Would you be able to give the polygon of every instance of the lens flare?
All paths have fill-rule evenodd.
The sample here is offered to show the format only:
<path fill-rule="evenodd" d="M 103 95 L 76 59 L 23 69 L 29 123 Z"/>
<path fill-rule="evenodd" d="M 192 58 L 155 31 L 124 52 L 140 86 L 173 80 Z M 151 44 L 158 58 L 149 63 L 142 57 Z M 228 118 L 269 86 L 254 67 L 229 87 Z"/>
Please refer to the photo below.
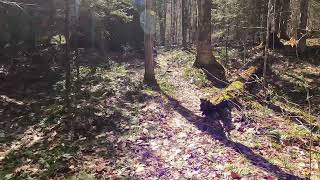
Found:
<path fill-rule="evenodd" d="M 150 34 L 155 33 L 156 21 L 156 13 L 154 11 L 150 10 L 146 11 L 143 11 L 140 16 L 140 24 L 142 28 L 145 33 Z"/>

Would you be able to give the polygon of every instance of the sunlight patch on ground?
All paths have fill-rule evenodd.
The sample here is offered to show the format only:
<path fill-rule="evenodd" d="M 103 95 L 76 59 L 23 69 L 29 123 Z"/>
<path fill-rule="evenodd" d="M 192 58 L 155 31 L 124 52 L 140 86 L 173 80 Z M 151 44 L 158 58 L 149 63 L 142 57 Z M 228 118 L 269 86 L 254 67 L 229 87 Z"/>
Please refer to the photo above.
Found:
<path fill-rule="evenodd" d="M 319 46 L 320 44 L 320 38 L 309 38 L 311 39 L 307 39 L 307 45 L 310 46 Z"/>
<path fill-rule="evenodd" d="M 21 139 L 14 141 L 10 143 L 12 145 L 9 147 L 2 147 L 0 153 L 0 160 L 2 160 L 11 152 L 18 150 L 22 148 L 27 148 L 32 146 L 42 140 L 44 136 L 43 137 L 43 133 L 39 132 L 33 128 L 36 128 L 32 126 L 33 127 L 29 127 L 21 136 L 20 134 Z"/>

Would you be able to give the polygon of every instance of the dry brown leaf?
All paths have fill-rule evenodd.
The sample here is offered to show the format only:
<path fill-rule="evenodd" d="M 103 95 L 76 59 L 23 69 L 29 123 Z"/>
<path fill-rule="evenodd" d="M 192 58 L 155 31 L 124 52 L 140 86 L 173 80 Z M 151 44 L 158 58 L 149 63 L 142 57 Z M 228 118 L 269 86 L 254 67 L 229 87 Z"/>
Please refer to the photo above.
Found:
<path fill-rule="evenodd" d="M 241 179 L 240 175 L 237 173 L 232 171 L 230 175 L 231 175 L 232 179 Z"/>
<path fill-rule="evenodd" d="M 293 47 L 297 46 L 298 42 L 298 40 L 297 40 L 293 37 L 291 37 L 289 41 L 287 43 L 291 45 L 291 47 Z"/>
<path fill-rule="evenodd" d="M 96 167 L 96 171 L 99 173 L 103 171 L 106 167 L 106 164 L 104 163 L 100 163 L 102 164 L 98 164 Z"/>

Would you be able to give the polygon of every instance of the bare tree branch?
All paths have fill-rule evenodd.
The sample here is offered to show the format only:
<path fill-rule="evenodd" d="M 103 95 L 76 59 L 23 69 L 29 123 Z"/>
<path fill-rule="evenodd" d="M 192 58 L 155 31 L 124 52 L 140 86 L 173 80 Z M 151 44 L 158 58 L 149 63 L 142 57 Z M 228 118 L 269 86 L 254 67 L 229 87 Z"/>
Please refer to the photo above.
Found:
<path fill-rule="evenodd" d="M 27 15 L 29 14 L 21 7 L 21 3 L 20 3 L 9 1 L 0 0 L 0 4 L 3 4 L 12 6 L 16 7 L 21 10 L 21 11 Z"/>

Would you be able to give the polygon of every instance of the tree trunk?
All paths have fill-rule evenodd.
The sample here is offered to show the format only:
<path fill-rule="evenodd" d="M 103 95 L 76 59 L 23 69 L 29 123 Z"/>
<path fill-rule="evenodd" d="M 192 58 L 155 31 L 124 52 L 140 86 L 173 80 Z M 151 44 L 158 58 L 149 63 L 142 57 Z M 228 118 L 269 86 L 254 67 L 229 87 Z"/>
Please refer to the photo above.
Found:
<path fill-rule="evenodd" d="M 186 26 L 188 26 L 188 30 L 187 33 L 188 39 L 187 41 L 189 45 L 192 43 L 192 29 L 191 31 L 192 27 L 192 0 L 188 0 L 187 9 L 187 14 L 188 18 L 187 21 L 188 25 Z"/>
<path fill-rule="evenodd" d="M 303 35 L 305 35 L 307 31 L 306 31 L 308 20 L 308 12 L 309 0 L 301 0 L 300 5 L 300 12 L 301 12 L 299 28 L 298 33 L 298 39 L 300 39 L 299 44 L 299 50 L 304 51 L 304 50 L 306 46 L 306 37 L 308 37 Z"/>
<path fill-rule="evenodd" d="M 102 29 L 101 31 L 100 29 L 99 34 L 99 46 L 100 52 L 103 57 L 106 55 L 105 42 L 105 35 Z"/>
<path fill-rule="evenodd" d="M 158 14 L 159 12 L 160 24 L 159 22 L 160 28 L 160 43 L 161 45 L 165 45 L 166 43 L 165 44 L 166 39 L 165 37 L 166 31 L 166 0 L 162 0 L 162 4 L 161 9 L 160 7 Z"/>
<path fill-rule="evenodd" d="M 281 0 L 280 3 L 280 21 L 279 30 L 280 38 L 283 39 L 289 40 L 288 31 L 288 24 L 290 17 L 291 14 L 290 9 L 290 0 Z"/>
<path fill-rule="evenodd" d="M 267 31 L 266 36 L 265 53 L 264 61 L 263 72 L 263 80 L 264 86 L 266 86 L 266 82 L 267 68 L 267 63 L 269 52 L 268 47 L 269 49 L 269 39 L 271 38 L 270 35 L 270 26 L 271 16 L 272 4 L 272 0 L 269 0 L 268 5 L 267 22 Z"/>
<path fill-rule="evenodd" d="M 70 12 L 70 4 L 69 0 L 65 0 L 65 38 L 66 42 L 65 47 L 65 60 L 64 64 L 65 68 L 65 108 L 66 106 L 67 110 L 70 110 L 71 104 L 70 98 L 71 88 L 71 76 L 70 57 L 70 24 L 69 20 Z"/>
<path fill-rule="evenodd" d="M 270 29 L 271 37 L 268 38 L 272 41 L 270 42 L 272 42 L 270 47 L 272 47 L 272 49 L 275 49 L 275 42 L 276 38 L 278 38 L 277 36 L 279 28 L 279 18 L 281 18 L 277 15 L 279 12 L 279 0 L 273 0 L 272 2 L 271 0 L 272 6 L 271 5 L 272 11 L 272 13 L 270 15 L 270 20 L 269 18 L 270 25 Z"/>
<path fill-rule="evenodd" d="M 280 30 L 281 13 L 281 3 L 280 1 L 282 0 L 275 0 L 274 3 L 274 14 L 273 12 L 274 16 L 273 14 L 274 18 L 273 29 L 276 35 L 278 35 Z"/>
<path fill-rule="evenodd" d="M 174 4 L 173 0 L 172 0 L 170 4 L 171 6 L 171 14 L 170 18 L 171 22 L 170 20 L 171 24 L 171 29 L 170 27 L 171 31 L 171 45 L 175 44 L 174 43 L 174 37 L 175 33 L 174 24 L 174 12 L 173 14 L 174 8 Z"/>
<path fill-rule="evenodd" d="M 187 4 L 186 0 L 182 0 L 182 44 L 183 48 L 187 48 L 187 30 L 188 26 L 187 28 L 188 24 L 187 22 L 188 18 L 187 15 L 186 2 Z"/>
<path fill-rule="evenodd" d="M 90 17 L 90 38 L 91 48 L 94 49 L 95 49 L 95 43 L 96 35 L 95 28 L 96 24 L 94 14 L 91 9 L 89 9 Z"/>
<path fill-rule="evenodd" d="M 49 0 L 50 11 L 49 9 L 50 13 L 49 11 L 49 19 L 50 23 L 53 23 L 49 25 L 52 27 L 54 26 L 54 22 L 56 14 L 56 12 L 55 1 L 53 0 Z"/>
<path fill-rule="evenodd" d="M 291 26 L 290 37 L 295 38 L 293 39 L 298 39 L 298 33 L 297 33 L 299 25 L 299 0 L 292 0 L 291 5 L 291 12 L 292 10 L 291 19 Z"/>
<path fill-rule="evenodd" d="M 259 33 L 259 37 L 260 43 L 263 43 L 265 39 L 264 33 L 264 29 L 260 29 Z M 264 20 L 265 17 L 264 16 L 262 13 L 262 8 L 260 14 L 261 12 L 260 16 L 259 20 L 260 18 L 260 27 L 265 27 Z"/>
<path fill-rule="evenodd" d="M 154 85 L 156 82 L 154 70 L 154 64 L 152 51 L 153 47 L 152 37 L 153 33 L 152 31 L 148 32 L 149 31 L 145 31 L 144 39 L 145 47 L 145 67 L 144 82 L 148 85 Z M 146 10 L 145 25 L 146 26 L 151 23 L 151 19 L 152 19 L 149 14 L 152 9 L 153 4 L 152 1 L 154 0 L 146 0 L 145 7 Z M 148 29 L 146 28 L 145 28 L 143 29 Z"/>
<path fill-rule="evenodd" d="M 167 1 L 166 2 L 166 14 L 165 12 L 166 17 L 165 26 L 166 24 L 165 44 L 166 47 L 168 47 L 171 45 L 172 35 L 171 37 L 172 33 L 171 24 L 172 19 L 171 12 L 171 2 Z"/>
<path fill-rule="evenodd" d="M 198 1 L 194 1 L 194 9 L 193 24 L 193 43 L 195 43 L 196 42 L 198 38 L 198 34 L 199 16 Z"/>
<path fill-rule="evenodd" d="M 194 62 L 195 67 L 202 68 L 206 69 L 209 74 L 210 79 L 218 85 L 222 85 L 218 81 L 221 80 L 225 80 L 225 71 L 222 65 L 218 63 L 213 55 L 211 45 L 211 14 L 212 4 L 211 0 L 198 0 L 198 4 L 199 14 L 198 18 L 199 18 L 198 34 L 197 55 L 195 63 Z"/>
<path fill-rule="evenodd" d="M 173 0 L 173 20 L 174 18 L 173 22 L 174 36 L 174 44 L 177 45 L 178 45 L 178 40 L 177 31 L 178 33 L 177 24 L 178 19 L 177 16 L 177 0 Z"/>

